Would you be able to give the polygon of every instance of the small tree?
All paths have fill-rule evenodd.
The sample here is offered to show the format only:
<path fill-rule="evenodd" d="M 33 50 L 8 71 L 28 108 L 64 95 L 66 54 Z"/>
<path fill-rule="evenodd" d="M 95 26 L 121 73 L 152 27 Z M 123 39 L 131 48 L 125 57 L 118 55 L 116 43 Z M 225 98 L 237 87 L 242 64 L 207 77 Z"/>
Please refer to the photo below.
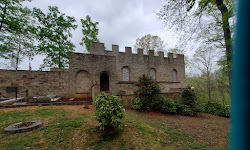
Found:
<path fill-rule="evenodd" d="M 181 100 L 183 105 L 182 112 L 185 115 L 190 115 L 201 111 L 201 109 L 199 105 L 196 101 L 196 96 L 194 92 L 189 88 L 185 89 L 181 94 Z"/>
<path fill-rule="evenodd" d="M 28 7 L 23 7 L 22 3 L 26 1 L 32 1 L 30 0 L 2 0 L 0 3 L 0 21 L 0 54 L 0 58 L 6 59 L 10 59 L 12 55 L 13 56 L 16 56 L 16 69 L 18 68 L 18 64 L 24 57 L 28 57 L 32 58 L 35 55 L 36 51 L 34 44 L 35 40 L 34 27 L 35 20 L 32 18 L 31 11 Z"/>
<path fill-rule="evenodd" d="M 142 48 L 144 51 L 145 54 L 148 50 L 163 51 L 164 51 L 164 47 L 167 45 L 163 43 L 165 42 L 158 36 L 154 35 L 147 34 L 149 35 L 142 36 L 144 37 L 138 38 L 136 40 L 136 44 L 134 45 L 135 49 L 140 48 Z"/>
<path fill-rule="evenodd" d="M 110 128 L 121 129 L 122 127 L 122 121 L 124 118 L 124 114 L 125 110 L 122 106 L 121 103 L 121 99 L 116 96 L 108 96 L 107 94 L 103 93 L 101 93 L 95 100 L 93 103 L 94 106 L 96 111 L 95 115 L 95 119 L 100 123 L 101 123 L 100 130 L 104 130 Z"/>
<path fill-rule="evenodd" d="M 196 50 L 194 55 L 193 56 L 193 66 L 201 71 L 205 78 L 206 82 L 206 86 L 208 91 L 207 90 L 208 97 L 211 102 L 212 98 L 212 87 L 213 89 L 212 82 L 212 73 L 214 68 L 216 56 L 215 50 L 211 47 L 207 47 L 206 49 L 202 49 Z"/>
<path fill-rule="evenodd" d="M 145 75 L 143 75 L 143 76 L 139 78 L 138 82 L 135 84 L 138 88 L 137 92 L 136 92 L 140 98 L 142 103 L 142 108 L 151 110 L 154 109 L 155 103 L 159 102 L 158 101 L 157 98 L 159 98 L 159 95 L 161 92 L 160 88 L 157 82 L 156 82 L 149 77 Z"/>
<path fill-rule="evenodd" d="M 43 64 L 40 69 L 42 69 L 48 67 L 54 67 L 58 66 L 58 68 L 63 68 L 68 66 L 68 62 L 69 52 L 73 51 L 75 46 L 68 38 L 72 36 L 71 32 L 70 34 L 71 29 L 76 29 L 78 25 L 73 25 L 76 21 L 74 17 L 66 16 L 65 15 L 60 13 L 57 6 L 49 6 L 49 12 L 45 15 L 40 9 L 34 8 L 34 15 L 38 20 L 40 24 L 37 28 L 38 44 L 38 50 L 41 54 L 45 54 L 46 58 L 43 60 Z"/>
<path fill-rule="evenodd" d="M 91 40 L 93 42 L 100 42 L 98 38 L 97 38 L 99 30 L 97 27 L 98 23 L 99 22 L 92 22 L 90 17 L 87 15 L 85 20 L 83 19 L 81 19 L 82 27 L 83 28 L 82 31 L 84 37 L 82 38 L 82 42 L 80 42 L 80 45 L 85 45 L 85 46 L 88 52 L 90 49 L 90 44 Z"/>

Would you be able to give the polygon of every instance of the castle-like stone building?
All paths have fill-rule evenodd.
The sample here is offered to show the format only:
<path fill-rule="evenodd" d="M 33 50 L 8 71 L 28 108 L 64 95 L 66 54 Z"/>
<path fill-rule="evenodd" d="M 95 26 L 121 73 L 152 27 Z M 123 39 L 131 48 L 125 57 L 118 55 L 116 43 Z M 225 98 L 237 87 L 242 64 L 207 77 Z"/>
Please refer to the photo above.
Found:
<path fill-rule="evenodd" d="M 158 56 L 155 56 L 155 52 L 152 50 L 148 50 L 148 55 L 144 55 L 142 49 L 137 49 L 137 54 L 132 53 L 131 47 L 126 47 L 124 52 L 119 52 L 119 45 L 112 45 L 112 51 L 105 50 L 105 47 L 103 43 L 92 42 L 90 48 L 90 53 L 75 53 L 73 52 L 69 54 L 69 69 L 51 69 L 51 71 L 24 71 L 4 70 L 0 70 L 0 91 L 3 95 L 10 96 L 14 94 L 7 88 L 18 87 L 19 97 L 24 95 L 23 91 L 28 90 L 29 95 L 41 95 L 56 94 L 65 97 L 96 97 L 99 93 L 103 91 L 110 94 L 115 95 L 120 91 L 126 91 L 126 95 L 132 95 L 136 89 L 134 83 L 137 82 L 139 77 L 145 74 L 150 76 L 159 83 L 163 93 L 179 92 L 181 89 L 186 87 L 185 80 L 185 72 L 184 55 L 177 54 L 175 59 L 172 53 L 168 53 L 168 57 L 164 57 L 164 52 L 158 52 Z"/>

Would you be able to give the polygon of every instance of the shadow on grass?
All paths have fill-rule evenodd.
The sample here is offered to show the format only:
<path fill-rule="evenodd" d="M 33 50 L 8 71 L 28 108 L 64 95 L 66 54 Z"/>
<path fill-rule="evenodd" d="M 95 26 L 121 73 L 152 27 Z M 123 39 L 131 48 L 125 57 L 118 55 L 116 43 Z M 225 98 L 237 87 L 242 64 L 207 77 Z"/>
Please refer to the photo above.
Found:
<path fill-rule="evenodd" d="M 120 135 L 122 135 L 122 131 L 108 130 L 106 131 L 98 131 L 102 133 L 101 134 L 100 139 L 89 144 L 89 146 L 93 146 L 93 150 L 105 149 L 106 148 L 110 147 L 111 144 L 112 146 L 113 141 L 119 138 Z M 123 144 L 125 145 L 124 142 Z"/>

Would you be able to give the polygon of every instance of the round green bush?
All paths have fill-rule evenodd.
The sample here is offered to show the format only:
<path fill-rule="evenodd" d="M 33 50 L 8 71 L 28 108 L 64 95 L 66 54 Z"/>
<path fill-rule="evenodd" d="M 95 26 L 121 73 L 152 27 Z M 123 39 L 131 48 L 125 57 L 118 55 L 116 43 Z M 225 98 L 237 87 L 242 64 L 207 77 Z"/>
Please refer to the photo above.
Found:
<path fill-rule="evenodd" d="M 100 130 L 103 130 L 111 128 L 118 129 L 118 130 L 122 128 L 122 121 L 124 118 L 124 114 L 125 110 L 121 104 L 121 99 L 116 96 L 109 96 L 105 93 L 101 93 L 94 101 L 93 104 L 95 108 L 96 112 L 95 115 L 95 119 L 101 124 L 100 126 Z"/>
<path fill-rule="evenodd" d="M 179 105 L 177 101 L 173 100 L 170 98 L 164 98 L 162 106 L 162 111 L 165 113 L 177 113 L 177 110 Z"/>

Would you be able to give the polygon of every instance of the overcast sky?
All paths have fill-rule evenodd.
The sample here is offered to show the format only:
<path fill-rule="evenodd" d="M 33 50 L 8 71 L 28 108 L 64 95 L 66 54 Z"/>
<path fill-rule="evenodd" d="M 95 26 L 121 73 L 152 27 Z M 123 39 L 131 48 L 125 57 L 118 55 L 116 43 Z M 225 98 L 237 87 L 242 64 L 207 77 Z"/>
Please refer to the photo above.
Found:
<path fill-rule="evenodd" d="M 124 47 L 128 46 L 133 48 L 135 44 L 136 39 L 143 36 L 147 34 L 156 35 L 160 37 L 168 45 L 164 48 L 167 50 L 175 47 L 177 40 L 176 34 L 163 28 L 162 21 L 157 19 L 156 11 L 157 13 L 165 2 L 164 0 L 35 0 L 31 2 L 24 3 L 24 6 L 27 6 L 31 8 L 35 7 L 40 8 L 43 12 L 48 13 L 48 6 L 58 6 L 60 12 L 66 15 L 75 17 L 77 21 L 78 28 L 72 31 L 73 36 L 71 40 L 76 46 L 75 52 L 86 52 L 85 47 L 78 45 L 81 40 L 82 36 L 80 19 L 85 18 L 88 14 L 94 22 L 99 22 L 98 29 L 99 27 L 99 33 L 98 37 L 103 44 L 104 42 L 107 49 L 111 49 L 111 45 L 114 44 L 120 45 L 119 46 L 120 51 L 125 51 Z M 31 62 L 32 70 L 38 70 L 41 63 L 44 57 L 38 56 Z M 26 60 L 20 65 L 19 69 L 26 70 L 29 68 L 28 61 Z"/>

